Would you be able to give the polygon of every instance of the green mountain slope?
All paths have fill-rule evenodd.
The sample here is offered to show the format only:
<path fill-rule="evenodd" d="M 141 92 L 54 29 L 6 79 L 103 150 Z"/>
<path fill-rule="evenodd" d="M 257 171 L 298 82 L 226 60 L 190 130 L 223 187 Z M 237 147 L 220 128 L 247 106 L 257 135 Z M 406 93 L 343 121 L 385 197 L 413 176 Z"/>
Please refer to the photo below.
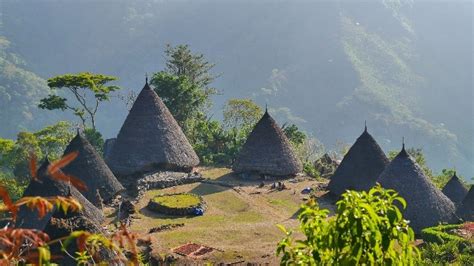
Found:
<path fill-rule="evenodd" d="M 176 44 L 187 43 L 193 50 L 204 53 L 209 60 L 217 63 L 216 72 L 222 74 L 214 85 L 223 92 L 216 100 L 213 111 L 218 115 L 225 100 L 232 97 L 253 97 L 261 104 L 280 110 L 281 123 L 292 120 L 319 138 L 329 147 L 340 140 L 350 143 L 360 134 L 365 120 L 386 151 L 400 148 L 403 135 L 409 146 L 422 147 L 426 153 L 429 165 L 437 170 L 448 167 L 455 167 L 465 176 L 474 176 L 474 138 L 474 122 L 459 117 L 473 117 L 472 16 L 472 2 L 450 1 L 381 0 L 377 1 L 212 1 L 205 2 L 185 1 L 41 1 L 26 0 L 3 2 L 4 33 L 15 45 L 15 51 L 27 61 L 30 69 L 44 78 L 66 72 L 93 71 L 119 76 L 122 87 L 139 90 L 142 85 L 144 73 L 156 71 L 163 67 L 163 49 L 166 43 Z M 99 117 L 98 126 L 105 136 L 115 136 L 126 114 L 123 104 L 117 101 L 105 107 Z"/>
<path fill-rule="evenodd" d="M 41 111 L 36 107 L 40 98 L 48 94 L 48 88 L 45 80 L 41 78 L 29 71 L 24 69 L 24 62 L 15 54 L 9 51 L 10 42 L 4 37 L 0 36 L 0 121 L 1 125 L 0 130 L 0 136 L 5 137 L 14 137 L 20 130 L 33 129 L 37 128 L 45 124 L 49 119 L 44 111 Z"/>

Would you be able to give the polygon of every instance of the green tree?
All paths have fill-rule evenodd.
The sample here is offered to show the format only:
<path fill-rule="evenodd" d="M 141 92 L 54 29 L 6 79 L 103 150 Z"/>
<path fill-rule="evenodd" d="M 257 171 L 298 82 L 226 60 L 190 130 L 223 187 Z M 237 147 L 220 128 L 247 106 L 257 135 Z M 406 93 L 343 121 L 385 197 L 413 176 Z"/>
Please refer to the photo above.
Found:
<path fill-rule="evenodd" d="M 101 133 L 91 128 L 88 128 L 84 130 L 84 134 L 86 138 L 96 150 L 99 154 L 99 155 L 103 156 L 103 149 L 105 142 L 103 138 Z"/>
<path fill-rule="evenodd" d="M 62 89 L 64 89 L 69 92 L 71 97 L 75 99 L 77 103 L 73 104 L 68 102 L 68 98 L 59 96 L 55 94 L 51 94 L 47 97 L 40 100 L 39 106 L 41 109 L 54 110 L 69 110 L 80 119 L 84 128 L 91 126 L 95 131 L 96 129 L 95 119 L 100 103 L 109 99 L 110 93 L 119 89 L 119 87 L 106 84 L 117 79 L 116 77 L 86 72 L 81 72 L 83 73 L 61 75 L 48 79 L 48 85 L 53 92 Z M 86 121 L 91 121 L 89 126 Z"/>
<path fill-rule="evenodd" d="M 305 133 L 304 132 L 299 130 L 299 129 L 296 125 L 292 124 L 288 126 L 286 124 L 282 126 L 283 132 L 284 132 L 286 136 L 294 146 L 298 146 L 303 144 L 305 141 L 307 137 Z"/>
<path fill-rule="evenodd" d="M 301 265 L 413 265 L 418 259 L 420 253 L 414 245 L 414 233 L 403 216 L 397 205 L 405 207 L 406 203 L 395 191 L 383 189 L 379 184 L 368 192 L 349 191 L 343 194 L 341 199 L 336 203 L 337 207 L 335 217 L 329 217 L 329 211 L 325 209 L 320 209 L 318 205 L 314 200 L 310 200 L 307 204 L 303 206 L 298 218 L 301 223 L 300 228 L 306 238 L 295 243 L 291 233 L 281 226 L 286 236 L 278 245 L 277 254 L 281 256 L 281 265 L 288 265 L 296 264 Z"/>
<path fill-rule="evenodd" d="M 30 176 L 28 165 L 28 159 L 30 158 L 30 154 L 33 153 L 40 159 L 47 155 L 52 160 L 60 158 L 63 153 L 65 148 L 72 138 L 73 134 L 70 123 L 63 121 L 61 121 L 56 124 L 44 128 L 36 132 L 22 132 L 18 133 L 16 141 L 4 139 L 0 139 L 0 147 L 0 167 L 4 172 L 14 176 L 20 183 L 24 183 L 29 180 Z"/>
<path fill-rule="evenodd" d="M 165 50 L 166 65 L 165 72 L 175 76 L 184 76 L 188 78 L 190 82 L 201 88 L 215 92 L 215 90 L 208 87 L 213 81 L 217 77 L 210 73 L 211 69 L 216 65 L 206 60 L 203 54 L 196 53 L 192 53 L 188 45 L 178 45 L 174 47 L 168 44 Z"/>
<path fill-rule="evenodd" d="M 190 81 L 188 77 L 184 76 L 177 76 L 164 72 L 159 72 L 154 74 L 151 80 L 151 83 L 154 87 L 156 91 L 180 125 L 186 132 L 190 125 L 187 125 L 191 120 L 204 115 L 205 108 L 209 101 L 209 95 L 200 87 Z"/>
<path fill-rule="evenodd" d="M 219 121 L 202 119 L 197 121 L 196 119 L 192 134 L 194 141 L 193 146 L 200 159 L 203 164 L 212 165 L 223 165 L 228 166 L 232 164 L 236 156 L 245 142 L 248 134 L 247 131 L 236 129 L 238 128 L 224 129 Z"/>
<path fill-rule="evenodd" d="M 189 131 L 192 131 L 191 125 L 196 124 L 191 120 L 200 119 L 205 119 L 207 110 L 212 104 L 210 97 L 218 92 L 209 86 L 216 77 L 210 72 L 214 65 L 206 60 L 203 54 L 193 54 L 188 45 L 181 45 L 175 46 L 167 45 L 165 52 L 166 66 L 164 70 L 153 74 L 151 82 L 158 94 L 163 100 L 188 137 Z"/>
<path fill-rule="evenodd" d="M 303 164 L 303 172 L 309 176 L 316 178 L 320 178 L 320 173 L 315 167 L 314 162 L 318 157 L 322 155 L 324 148 L 320 141 L 315 138 L 307 136 L 305 132 L 301 131 L 296 125 L 292 124 L 288 126 L 285 123 L 282 127 L 284 133 L 291 143 L 294 150 L 299 158 Z"/>
<path fill-rule="evenodd" d="M 258 121 L 262 115 L 262 110 L 255 102 L 250 99 L 229 99 L 223 109 L 223 121 L 224 125 L 228 128 L 246 128 L 251 129 Z"/>

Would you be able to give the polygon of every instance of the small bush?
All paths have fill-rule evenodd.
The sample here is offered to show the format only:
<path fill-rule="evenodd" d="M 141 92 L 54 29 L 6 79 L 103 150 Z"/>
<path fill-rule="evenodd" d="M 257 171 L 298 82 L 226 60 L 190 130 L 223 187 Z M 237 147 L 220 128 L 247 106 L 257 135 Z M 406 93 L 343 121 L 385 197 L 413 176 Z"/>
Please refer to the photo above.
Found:
<path fill-rule="evenodd" d="M 451 240 L 441 243 L 429 243 L 425 244 L 421 250 L 422 254 L 422 258 L 419 264 L 423 265 L 474 265 L 474 247 L 472 243 L 468 245 L 463 244 L 460 242 L 455 240 Z"/>
<path fill-rule="evenodd" d="M 349 191 L 343 194 L 341 200 L 337 202 L 337 208 L 335 217 L 328 217 L 329 210 L 321 209 L 313 199 L 303 206 L 298 218 L 301 223 L 300 228 L 306 238 L 295 242 L 292 237 L 292 233 L 281 227 L 287 236 L 278 244 L 277 254 L 281 256 L 281 265 L 411 265 L 418 261 L 420 253 L 414 245 L 414 233 L 403 216 L 396 203 L 406 206 L 405 202 L 395 191 L 384 189 L 379 185 L 367 192 Z"/>
<path fill-rule="evenodd" d="M 318 179 L 321 178 L 319 171 L 317 170 L 313 164 L 309 162 L 305 162 L 303 165 L 303 172 L 307 175 L 314 178 Z"/>
<path fill-rule="evenodd" d="M 449 224 L 447 225 L 441 225 L 433 227 L 431 227 L 423 229 L 421 234 L 424 241 L 438 243 L 443 243 L 451 241 L 463 242 L 468 241 L 463 238 L 459 236 L 447 233 L 448 230 L 457 229 L 461 228 L 462 226 L 463 225 L 455 224 Z"/>

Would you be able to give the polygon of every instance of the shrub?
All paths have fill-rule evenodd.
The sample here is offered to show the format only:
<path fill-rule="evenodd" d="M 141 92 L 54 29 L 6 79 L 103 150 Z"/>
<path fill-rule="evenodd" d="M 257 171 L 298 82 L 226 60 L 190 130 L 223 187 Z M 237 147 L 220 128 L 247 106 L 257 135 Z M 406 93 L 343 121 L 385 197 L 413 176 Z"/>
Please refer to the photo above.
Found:
<path fill-rule="evenodd" d="M 441 243 L 441 244 L 447 242 L 452 241 L 463 242 L 468 241 L 463 238 L 459 236 L 453 234 L 449 234 L 447 231 L 454 229 L 458 229 L 462 227 L 462 225 L 458 224 L 450 224 L 446 225 L 441 225 L 433 227 L 431 227 L 423 229 L 421 235 L 423 240 L 428 242 Z"/>
<path fill-rule="evenodd" d="M 422 258 L 418 264 L 421 265 L 474 265 L 474 247 L 472 243 L 469 245 L 461 245 L 459 241 L 454 240 L 450 240 L 442 243 L 429 243 L 425 244 L 421 250 Z"/>
<path fill-rule="evenodd" d="M 414 232 L 408 225 L 396 203 L 399 203 L 405 207 L 406 203 L 395 191 L 383 189 L 379 184 L 368 192 L 349 191 L 343 194 L 341 200 L 337 202 L 337 208 L 335 217 L 328 218 L 329 211 L 318 207 L 317 203 L 313 199 L 304 205 L 298 218 L 301 222 L 300 229 L 305 234 L 305 239 L 294 242 L 292 234 L 283 227 L 280 228 L 286 233 L 286 237 L 278 244 L 277 254 L 281 256 L 281 264 L 324 265 L 388 264 L 405 265 L 410 265 L 415 263 L 419 257 L 419 251 L 414 245 Z"/>
<path fill-rule="evenodd" d="M 319 171 L 315 168 L 314 164 L 313 164 L 309 162 L 304 162 L 303 165 L 303 172 L 309 176 L 314 178 L 319 179 L 321 177 Z"/>

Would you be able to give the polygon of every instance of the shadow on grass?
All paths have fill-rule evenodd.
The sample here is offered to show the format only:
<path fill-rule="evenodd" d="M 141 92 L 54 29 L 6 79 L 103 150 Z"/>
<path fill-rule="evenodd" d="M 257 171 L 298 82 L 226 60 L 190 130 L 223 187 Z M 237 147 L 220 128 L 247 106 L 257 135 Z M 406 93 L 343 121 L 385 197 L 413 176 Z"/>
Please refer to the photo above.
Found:
<path fill-rule="evenodd" d="M 239 179 L 232 173 L 228 173 L 215 179 L 210 180 L 206 180 L 190 191 L 190 193 L 193 193 L 202 196 L 208 195 L 225 191 L 231 189 L 236 186 L 240 186 Z"/>

